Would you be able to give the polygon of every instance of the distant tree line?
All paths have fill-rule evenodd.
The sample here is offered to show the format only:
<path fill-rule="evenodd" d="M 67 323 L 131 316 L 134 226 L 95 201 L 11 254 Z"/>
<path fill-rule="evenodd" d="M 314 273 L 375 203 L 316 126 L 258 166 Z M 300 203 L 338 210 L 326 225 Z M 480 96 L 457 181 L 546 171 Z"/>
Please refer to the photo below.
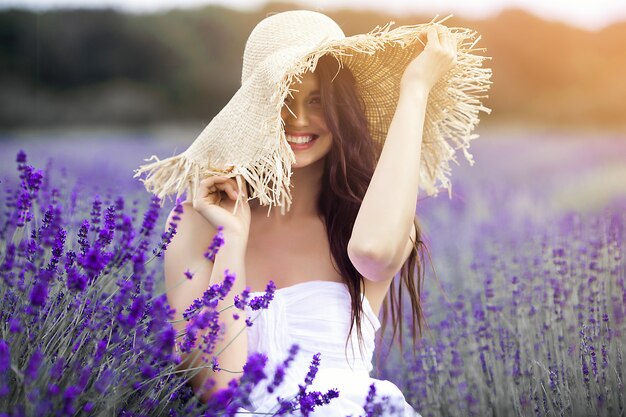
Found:
<path fill-rule="evenodd" d="M 292 4 L 274 3 L 254 12 L 242 12 L 216 6 L 141 15 L 130 15 L 111 10 L 70 9 L 41 12 L 12 9 L 0 11 L 0 128 L 11 128 L 31 124 L 106 123 L 141 124 L 158 122 L 210 120 L 227 102 L 239 87 L 242 57 L 246 39 L 255 24 L 270 12 L 292 9 Z M 469 21 L 453 18 L 447 24 L 472 27 L 484 36 L 478 45 L 488 48 L 486 55 L 494 57 L 486 63 L 494 69 L 493 88 L 486 103 L 495 110 L 487 119 L 567 123 L 626 124 L 626 117 L 622 109 L 626 90 L 621 80 L 626 57 L 626 25 L 615 25 L 600 32 L 588 32 L 556 23 L 543 21 L 520 11 L 509 11 L 489 20 Z M 340 11 L 329 13 L 349 35 L 366 32 L 393 19 L 397 25 L 429 22 L 433 16 L 391 16 L 366 12 Z"/>
<path fill-rule="evenodd" d="M 242 45 L 245 40 L 244 35 L 235 25 L 237 13 L 222 8 L 209 8 L 197 12 L 174 11 L 169 13 L 133 16 L 110 10 L 66 10 L 41 13 L 19 10 L 10 10 L 0 13 L 0 84 L 6 86 L 3 103 L 8 101 L 7 93 L 26 94 L 37 92 L 48 97 L 58 96 L 70 101 L 72 96 L 91 94 L 94 101 L 98 100 L 102 89 L 117 82 L 140 95 L 150 91 L 152 98 L 160 102 L 153 114 L 127 114 L 128 122 L 139 116 L 144 119 L 175 118 L 204 118 L 217 112 L 236 90 L 239 80 L 237 68 L 241 66 Z M 29 121 L 29 115 L 24 115 L 24 120 L 7 120 L 6 113 L 1 111 L 0 121 L 3 125 Z M 102 113 L 102 122 L 106 121 L 107 115 Z M 59 99 L 60 105 L 67 102 Z"/>

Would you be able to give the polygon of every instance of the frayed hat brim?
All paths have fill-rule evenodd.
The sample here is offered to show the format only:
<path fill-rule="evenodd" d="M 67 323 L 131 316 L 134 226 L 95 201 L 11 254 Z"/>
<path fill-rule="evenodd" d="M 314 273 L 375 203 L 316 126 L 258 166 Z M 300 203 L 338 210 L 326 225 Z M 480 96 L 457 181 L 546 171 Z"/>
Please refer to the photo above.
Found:
<path fill-rule="evenodd" d="M 365 34 L 326 40 L 313 46 L 295 46 L 265 60 L 250 74 L 230 101 L 206 127 L 187 150 L 179 155 L 162 160 L 152 157 L 153 162 L 141 166 L 135 173 L 136 177 L 147 174 L 143 181 L 147 189 L 161 198 L 174 194 L 178 197 L 187 189 L 192 200 L 199 180 L 209 175 L 242 176 L 250 186 L 250 198 L 258 198 L 260 205 L 279 206 L 283 214 L 291 205 L 290 176 L 295 157 L 286 140 L 281 118 L 281 108 L 293 82 L 298 81 L 305 72 L 314 70 L 319 59 L 326 54 L 335 56 L 340 64 L 351 69 L 364 103 L 369 130 L 373 140 L 383 144 L 399 98 L 401 78 L 406 67 L 422 50 L 426 33 L 430 26 L 444 23 L 445 18 L 438 21 L 392 29 L 391 23 Z M 483 60 L 490 59 L 477 53 L 485 51 L 475 46 L 480 38 L 476 32 L 466 28 L 448 27 L 457 44 L 457 58 L 455 66 L 434 85 L 429 94 L 424 125 L 419 185 L 428 195 L 435 195 L 443 188 L 451 192 L 449 160 L 456 162 L 455 153 L 460 149 L 471 166 L 474 162 L 469 152 L 470 142 L 478 137 L 472 133 L 479 121 L 479 112 L 491 112 L 482 103 L 491 84 L 491 69 L 483 67 Z"/>

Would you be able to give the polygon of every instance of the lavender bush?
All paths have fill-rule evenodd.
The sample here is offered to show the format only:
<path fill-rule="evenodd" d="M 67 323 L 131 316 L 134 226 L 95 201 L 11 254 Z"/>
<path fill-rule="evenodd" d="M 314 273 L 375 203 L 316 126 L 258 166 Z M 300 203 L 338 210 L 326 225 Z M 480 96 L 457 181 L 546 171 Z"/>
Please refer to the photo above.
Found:
<path fill-rule="evenodd" d="M 425 200 L 418 204 L 418 214 L 433 237 L 426 234 L 437 276 L 428 276 L 423 299 L 428 327 L 416 350 L 388 352 L 388 335 L 382 335 L 376 372 L 379 377 L 391 379 L 402 386 L 408 400 L 425 416 L 617 416 L 626 414 L 624 353 L 626 300 L 624 238 L 626 203 L 622 177 L 621 191 L 597 206 L 597 199 L 605 193 L 586 194 L 579 188 L 580 207 L 576 210 L 562 209 L 565 201 L 556 199 L 569 184 L 586 175 L 597 178 L 596 187 L 601 190 L 619 180 L 610 176 L 590 175 L 586 172 L 616 172 L 623 163 L 617 155 L 626 149 L 625 142 L 610 141 L 604 158 L 600 158 L 601 143 L 586 143 L 592 163 L 564 139 L 553 146 L 561 157 L 552 163 L 545 147 L 533 148 L 526 138 L 516 147 L 509 144 L 495 144 L 479 156 L 490 156 L 489 166 L 474 174 L 470 168 L 456 173 L 455 196 L 451 204 Z M 537 151 L 547 163 L 539 169 L 537 161 L 523 154 Z M 523 173 L 521 164 L 534 165 L 535 170 Z M 577 156 L 567 164 L 567 153 Z M 505 158 L 501 155 L 520 155 L 520 158 Z M 508 171 L 502 168 L 503 163 L 511 165 Z"/>
<path fill-rule="evenodd" d="M 620 172 L 626 142 L 616 140 L 566 142 L 567 138 L 541 138 L 541 147 L 525 136 L 521 141 L 481 142 L 474 146 L 477 168 L 455 167 L 453 198 L 421 199 L 417 204 L 436 275 L 427 269 L 423 303 L 429 326 L 416 350 L 389 349 L 389 334 L 379 335 L 374 377 L 392 380 L 424 417 L 484 415 L 511 416 L 602 416 L 625 415 L 623 354 L 626 305 L 624 246 L 625 203 L 622 182 L 611 176 Z M 43 172 L 23 167 L 18 184 L 3 182 L 6 209 L 2 215 L 0 249 L 2 316 L 0 351 L 0 414 L 28 415 L 40 410 L 49 414 L 156 415 L 216 415 L 231 412 L 235 404 L 245 404 L 245 394 L 258 377 L 276 378 L 279 385 L 280 375 L 263 375 L 264 357 L 251 355 L 248 366 L 249 374 L 238 387 L 223 392 L 224 403 L 210 410 L 198 402 L 184 380 L 190 375 L 176 370 L 176 360 L 164 346 L 186 341 L 184 333 L 171 339 L 171 311 L 163 299 L 161 253 L 168 239 L 153 231 L 158 203 L 148 200 L 139 183 L 120 180 L 132 177 L 129 167 L 124 175 L 109 167 L 107 174 L 97 176 L 76 160 L 69 176 L 62 172 L 52 186 L 49 167 Z M 304 394 L 277 405 L 278 412 L 321 405 L 335 393 L 307 393 L 305 384 Z M 197 303 L 188 323 L 190 330 L 213 321 L 210 305 L 215 299 L 207 293 Z M 376 396 L 373 386 L 364 407 L 368 416 L 390 414 L 394 408 Z M 146 150 L 135 144 L 115 163 L 134 167 Z M 99 189 L 107 178 L 124 199 Z M 212 354 L 206 354 L 207 366 L 212 366 Z M 99 183 L 92 188 L 89 176 Z M 218 249 L 219 240 L 207 255 Z M 216 287 L 213 294 L 228 290 Z M 404 346 L 412 346 L 405 336 Z M 247 300 L 243 293 L 236 300 Z"/>
<path fill-rule="evenodd" d="M 476 255 L 465 275 L 467 280 L 482 284 L 451 299 L 440 297 L 435 301 L 426 296 L 426 311 L 430 311 L 429 327 L 416 352 L 407 352 L 401 362 L 410 365 L 402 370 L 387 363 L 382 372 L 383 377 L 400 370 L 408 400 L 418 405 L 424 416 L 459 416 L 463 415 L 534 416 L 619 416 L 625 412 L 624 380 L 626 371 L 623 361 L 626 303 L 625 267 L 623 256 L 625 212 L 617 207 L 587 218 L 572 213 L 564 216 L 551 227 L 542 230 L 532 229 L 514 241 L 475 242 Z M 440 311 L 432 307 L 438 304 L 447 307 Z"/>
<path fill-rule="evenodd" d="M 4 210 L 0 219 L 0 269 L 2 276 L 0 288 L 0 415 L 19 416 L 46 415 L 72 416 L 77 414 L 135 416 L 233 415 L 239 406 L 248 406 L 248 394 L 265 377 L 264 366 L 267 358 L 257 353 L 250 354 L 240 379 L 217 393 L 210 403 L 202 404 L 186 383 L 202 365 L 220 369 L 212 355 L 220 332 L 220 311 L 216 310 L 217 301 L 227 296 L 236 277 L 226 271 L 224 281 L 210 288 L 185 311 L 186 330 L 178 335 L 172 324 L 173 313 L 164 294 L 155 291 L 155 279 L 162 267 L 151 262 L 161 256 L 176 231 L 176 218 L 160 236 L 155 231 L 160 211 L 160 201 L 154 197 L 141 217 L 137 201 L 128 212 L 124 198 L 95 196 L 90 204 L 83 203 L 76 188 L 72 191 L 53 185 L 49 170 L 41 171 L 27 164 L 25 152 L 17 155 L 19 182 L 4 185 Z M 321 393 L 308 391 L 319 365 L 319 358 L 313 358 L 310 372 L 297 395 L 279 402 L 277 416 L 299 409 L 304 415 L 337 397 L 337 390 Z M 268 307 L 274 293 L 271 281 L 265 294 L 248 300 L 247 291 L 234 297 L 235 307 L 242 310 L 249 304 L 253 311 Z M 180 352 L 188 352 L 195 346 L 204 352 L 203 362 L 188 371 L 177 371 L 181 358 L 172 350 L 177 343 Z M 214 257 L 223 241 L 219 232 L 206 255 Z M 274 375 L 274 389 L 282 381 Z M 183 212 L 179 201 L 175 210 Z M 253 326 L 253 318 L 245 322 Z M 290 355 L 298 351 L 295 345 Z"/>

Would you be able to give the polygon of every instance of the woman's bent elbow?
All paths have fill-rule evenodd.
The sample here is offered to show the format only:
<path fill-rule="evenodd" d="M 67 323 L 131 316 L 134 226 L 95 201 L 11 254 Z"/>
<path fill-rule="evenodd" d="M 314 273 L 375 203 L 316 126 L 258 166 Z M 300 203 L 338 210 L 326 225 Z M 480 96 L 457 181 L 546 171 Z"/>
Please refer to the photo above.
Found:
<path fill-rule="evenodd" d="M 383 281 L 392 278 L 397 272 L 398 267 L 393 262 L 393 257 L 376 250 L 369 250 L 360 248 L 356 248 L 348 244 L 348 256 L 353 265 L 362 276 L 371 281 Z"/>

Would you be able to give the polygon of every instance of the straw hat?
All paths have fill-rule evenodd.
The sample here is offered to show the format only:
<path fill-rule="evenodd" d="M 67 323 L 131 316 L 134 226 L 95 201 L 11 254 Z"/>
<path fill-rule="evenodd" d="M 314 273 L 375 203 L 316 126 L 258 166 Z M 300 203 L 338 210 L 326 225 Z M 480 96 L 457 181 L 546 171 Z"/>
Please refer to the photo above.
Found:
<path fill-rule="evenodd" d="M 314 70 L 321 55 L 330 54 L 352 71 L 363 100 L 372 139 L 383 144 L 397 104 L 401 77 L 407 65 L 423 48 L 428 28 L 447 19 L 391 29 L 393 22 L 365 34 L 346 37 L 340 27 L 330 18 L 318 12 L 298 10 L 274 14 L 264 19 L 255 27 L 247 41 L 244 53 L 241 86 L 229 102 L 210 122 L 185 152 L 160 161 L 155 155 L 145 161 L 156 161 L 143 165 L 135 171 L 135 178 L 146 172 L 146 178 L 141 180 L 149 190 L 161 198 L 175 193 L 178 198 L 186 189 L 193 200 L 198 183 L 208 175 L 242 176 L 251 187 L 250 198 L 258 198 L 261 205 L 279 206 L 283 214 L 291 205 L 290 178 L 295 156 L 286 139 L 280 111 L 292 83 L 300 80 L 303 73 Z M 483 56 L 475 55 L 475 45 L 479 38 L 474 31 L 463 28 L 449 28 L 457 43 L 457 63 L 430 91 L 427 105 L 422 146 L 419 185 L 429 195 L 436 195 L 440 188 L 447 188 L 451 197 L 449 159 L 458 164 L 454 156 L 456 150 L 461 149 L 471 166 L 474 162 L 468 150 L 470 141 L 478 136 L 470 134 L 478 121 L 478 111 L 491 112 L 479 102 L 490 85 L 491 70 L 482 67 Z"/>

